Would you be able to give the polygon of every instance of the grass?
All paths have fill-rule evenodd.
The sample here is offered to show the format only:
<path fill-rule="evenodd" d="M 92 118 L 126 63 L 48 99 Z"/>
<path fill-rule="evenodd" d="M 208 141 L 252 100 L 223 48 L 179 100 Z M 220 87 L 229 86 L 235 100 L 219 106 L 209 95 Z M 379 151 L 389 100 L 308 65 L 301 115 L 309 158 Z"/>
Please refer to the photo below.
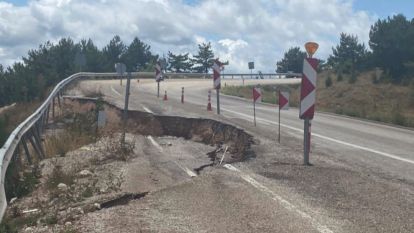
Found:
<path fill-rule="evenodd" d="M 72 123 L 68 123 L 63 131 L 59 133 L 46 138 L 45 143 L 45 147 L 46 155 L 49 157 L 59 156 L 63 157 L 69 152 L 79 148 L 85 145 L 95 142 L 97 138 L 96 125 L 96 113 L 93 109 L 83 112 L 75 112 L 65 117 L 73 122 Z"/>
<path fill-rule="evenodd" d="M 275 88 L 280 88 L 283 90 L 290 90 L 291 94 L 290 95 L 290 106 L 297 107 L 299 102 L 299 85 L 295 84 L 290 86 L 284 85 L 280 86 L 272 85 L 261 85 L 262 95 L 262 102 L 274 104 L 278 104 L 278 95 Z M 229 86 L 222 88 L 222 93 L 227 95 L 236 96 L 248 99 L 252 99 L 252 93 L 253 85 L 249 85 L 245 86 Z"/>
<path fill-rule="evenodd" d="M 72 185 L 74 183 L 75 175 L 74 173 L 67 173 L 63 172 L 61 167 L 57 165 L 55 165 L 53 170 L 46 183 L 46 187 L 51 190 L 53 190 L 57 188 L 58 184 L 63 183 L 67 185 L 68 186 Z"/>
<path fill-rule="evenodd" d="M 5 217 L 2 221 L 0 225 L 0 233 L 16 233 L 23 229 L 23 227 L 28 226 L 35 226 L 37 222 L 38 219 L 42 217 L 42 216 L 41 212 L 37 214 L 31 214 L 19 216 L 15 218 L 9 218 Z"/>
<path fill-rule="evenodd" d="M 5 142 L 10 133 L 22 122 L 28 117 L 40 106 L 41 102 L 39 101 L 32 101 L 34 102 L 21 103 L 17 103 L 16 105 L 5 110 L 0 113 L 0 146 L 2 146 Z"/>
<path fill-rule="evenodd" d="M 410 127 L 414 127 L 414 82 L 407 86 L 384 83 L 373 83 L 372 78 L 375 72 L 365 72 L 358 75 L 358 77 L 353 77 L 343 74 L 338 75 L 327 71 L 318 74 L 317 93 L 317 110 L 382 122 Z M 227 86 L 222 89 L 222 93 L 251 99 L 253 86 Z M 263 102 L 277 104 L 277 96 L 274 90 L 275 85 L 266 85 L 262 86 Z M 290 86 L 290 106 L 297 107 L 299 103 L 299 98 L 300 86 Z M 325 81 L 329 78 L 330 81 Z M 327 82 L 331 85 L 326 85 Z"/>
<path fill-rule="evenodd" d="M 31 171 L 18 172 L 24 170 L 20 164 L 12 159 L 6 172 L 5 189 L 8 202 L 11 198 L 16 197 L 20 198 L 21 197 L 27 195 L 33 191 L 36 186 L 39 182 L 40 171 L 36 165 L 32 167 Z"/>

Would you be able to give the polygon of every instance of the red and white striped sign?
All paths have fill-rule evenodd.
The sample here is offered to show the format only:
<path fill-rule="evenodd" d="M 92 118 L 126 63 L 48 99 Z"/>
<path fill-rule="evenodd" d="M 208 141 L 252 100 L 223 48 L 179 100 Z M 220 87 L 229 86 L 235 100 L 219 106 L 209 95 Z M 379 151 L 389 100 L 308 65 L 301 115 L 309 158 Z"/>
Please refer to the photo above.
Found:
<path fill-rule="evenodd" d="M 256 102 L 258 101 L 259 102 L 263 101 L 262 100 L 261 88 L 259 87 L 254 87 L 253 90 L 253 101 Z"/>
<path fill-rule="evenodd" d="M 289 108 L 289 92 L 279 92 L 279 109 L 282 110 L 288 110 Z"/>
<path fill-rule="evenodd" d="M 223 65 L 218 59 L 215 59 L 213 65 L 213 72 L 214 88 L 217 89 L 221 89 L 221 80 L 220 75 Z"/>
<path fill-rule="evenodd" d="M 300 114 L 300 119 L 313 119 L 314 115 L 316 95 L 316 91 L 317 71 L 316 71 L 318 64 L 318 60 L 314 58 L 305 58 L 303 68 L 303 72 L 301 86 L 301 91 Z"/>
<path fill-rule="evenodd" d="M 161 68 L 160 62 L 158 61 L 155 66 L 155 79 L 158 83 L 160 81 L 162 77 Z"/>

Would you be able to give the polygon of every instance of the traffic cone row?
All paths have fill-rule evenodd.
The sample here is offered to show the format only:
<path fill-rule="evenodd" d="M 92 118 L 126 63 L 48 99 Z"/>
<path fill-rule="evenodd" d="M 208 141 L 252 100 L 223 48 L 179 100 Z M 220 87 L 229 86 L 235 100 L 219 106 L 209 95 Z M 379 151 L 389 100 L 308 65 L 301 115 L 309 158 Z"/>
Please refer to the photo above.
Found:
<path fill-rule="evenodd" d="M 209 90 L 208 93 L 208 98 L 207 111 L 212 111 L 211 100 L 211 90 Z M 184 103 L 184 87 L 182 88 L 181 103 Z M 163 98 L 164 101 L 166 101 L 168 100 L 167 92 L 166 90 Z"/>

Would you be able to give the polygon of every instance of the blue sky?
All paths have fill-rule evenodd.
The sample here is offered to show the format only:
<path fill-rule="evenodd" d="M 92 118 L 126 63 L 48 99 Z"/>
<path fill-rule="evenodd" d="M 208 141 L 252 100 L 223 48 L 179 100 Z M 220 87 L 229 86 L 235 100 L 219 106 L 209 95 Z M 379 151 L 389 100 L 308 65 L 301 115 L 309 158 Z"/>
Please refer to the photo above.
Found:
<path fill-rule="evenodd" d="M 319 42 L 318 58 L 325 59 L 332 53 L 332 47 L 336 46 L 341 32 L 358 36 L 360 42 L 368 44 L 370 26 L 379 18 L 385 18 L 393 14 L 402 13 L 410 19 L 414 17 L 414 0 L 152 0 L 6 0 L 0 0 L 0 64 L 10 65 L 26 56 L 28 50 L 36 48 L 47 41 L 55 43 L 64 37 L 71 37 L 75 42 L 90 37 L 99 48 L 105 46 L 114 35 L 119 35 L 125 44 L 129 44 L 135 36 L 150 45 L 153 52 L 160 55 L 169 53 L 197 53 L 197 44 L 211 42 L 214 54 L 224 60 L 229 60 L 230 64 L 226 70 L 246 73 L 248 61 L 255 61 L 255 67 L 264 72 L 273 72 L 277 62 L 289 48 L 298 46 L 303 49 L 303 45 L 308 41 Z M 298 12 L 307 12 L 299 15 Z"/>
<path fill-rule="evenodd" d="M 366 11 L 379 17 L 380 18 L 385 18 L 388 16 L 395 14 L 400 13 L 404 14 L 407 18 L 414 18 L 414 0 L 354 0 L 353 5 L 354 10 L 361 10 Z M 27 4 L 28 0 L 7 0 L 4 2 L 10 2 L 17 6 L 23 6 Z M 182 0 L 185 2 L 192 5 L 196 4 L 202 0 Z"/>
<path fill-rule="evenodd" d="M 400 13 L 404 14 L 408 18 L 414 18 L 414 1 L 410 0 L 355 0 L 353 6 L 354 4 L 354 9 L 366 11 L 372 14 L 376 14 L 380 18 L 385 18 L 391 15 Z"/>

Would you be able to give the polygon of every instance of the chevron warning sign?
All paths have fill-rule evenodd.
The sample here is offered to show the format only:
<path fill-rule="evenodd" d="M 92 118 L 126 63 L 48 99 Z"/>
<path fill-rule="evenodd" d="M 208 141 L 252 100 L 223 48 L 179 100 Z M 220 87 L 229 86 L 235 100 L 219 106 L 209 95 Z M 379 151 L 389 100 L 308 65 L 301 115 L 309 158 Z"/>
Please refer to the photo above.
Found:
<path fill-rule="evenodd" d="M 301 91 L 300 114 L 300 119 L 313 119 L 314 115 L 315 103 L 316 95 L 316 91 L 317 71 L 316 71 L 318 64 L 318 60 L 313 58 L 305 58 L 303 68 L 303 72 L 301 86 Z"/>
<path fill-rule="evenodd" d="M 262 95 L 261 92 L 261 88 L 259 87 L 254 87 L 253 90 L 253 98 L 254 102 L 261 102 Z"/>
<path fill-rule="evenodd" d="M 220 74 L 223 67 L 223 64 L 217 59 L 215 59 L 213 65 L 213 72 L 214 88 L 217 89 L 221 89 L 221 81 Z"/>
<path fill-rule="evenodd" d="M 157 82 L 161 81 L 162 75 L 161 70 L 161 66 L 159 61 L 158 61 L 155 66 L 155 79 Z"/>
<path fill-rule="evenodd" d="M 289 92 L 281 92 L 283 91 L 279 92 L 279 109 L 282 110 L 288 110 L 289 108 Z"/>

